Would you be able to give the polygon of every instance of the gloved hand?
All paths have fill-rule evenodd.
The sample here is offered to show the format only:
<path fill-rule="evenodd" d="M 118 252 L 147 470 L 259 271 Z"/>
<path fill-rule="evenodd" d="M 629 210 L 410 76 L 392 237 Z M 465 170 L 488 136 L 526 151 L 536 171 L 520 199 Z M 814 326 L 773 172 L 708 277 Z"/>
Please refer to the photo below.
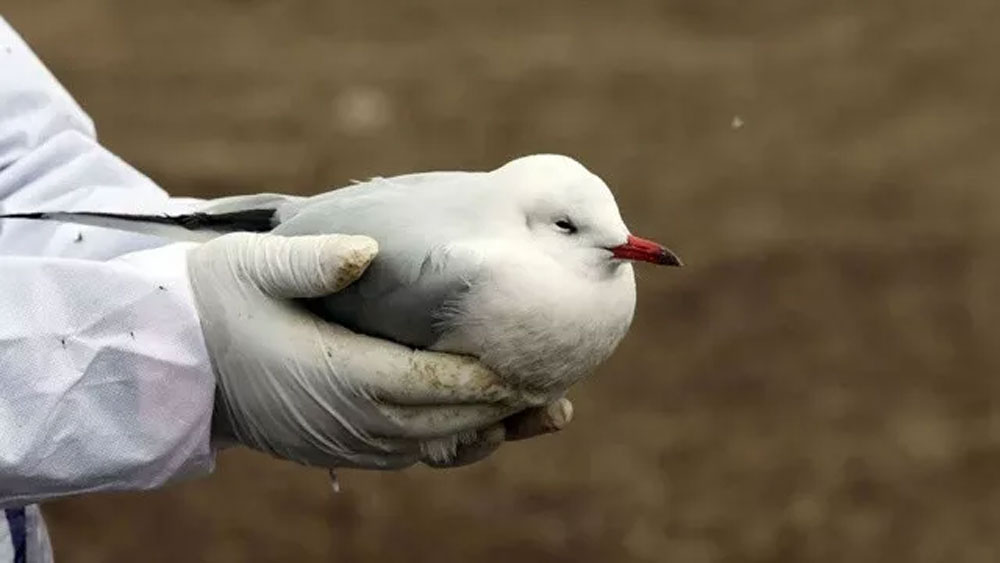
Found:
<path fill-rule="evenodd" d="M 213 441 L 218 445 L 237 443 L 296 462 L 324 467 L 401 468 L 422 461 L 434 466 L 466 464 L 486 456 L 504 441 L 559 430 L 572 418 L 572 406 L 565 398 L 545 406 L 529 408 L 532 400 L 505 386 L 495 375 L 472 358 L 411 349 L 391 342 L 357 334 L 312 315 L 296 300 L 330 294 L 344 288 L 360 276 L 378 251 L 376 242 L 368 237 L 339 235 L 293 237 L 240 233 L 223 236 L 193 248 L 189 253 L 189 274 L 206 342 L 217 377 L 216 405 L 213 420 Z"/>

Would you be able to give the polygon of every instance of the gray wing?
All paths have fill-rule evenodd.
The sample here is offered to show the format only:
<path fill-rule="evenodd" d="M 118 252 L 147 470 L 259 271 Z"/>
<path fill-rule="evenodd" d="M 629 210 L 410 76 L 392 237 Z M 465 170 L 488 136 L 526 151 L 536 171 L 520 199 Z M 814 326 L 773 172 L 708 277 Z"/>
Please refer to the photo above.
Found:
<path fill-rule="evenodd" d="M 314 308 L 324 317 L 366 334 L 387 338 L 416 348 L 431 348 L 450 327 L 450 318 L 462 308 L 463 298 L 482 272 L 480 255 L 456 245 L 434 248 L 420 259 L 380 254 L 361 280 L 338 293 L 321 299 Z"/>
<path fill-rule="evenodd" d="M 208 200 L 198 206 L 197 211 L 201 213 L 214 214 L 232 213 L 256 209 L 281 209 L 285 207 L 294 205 L 308 199 L 304 197 L 272 193 L 260 193 L 250 195 L 230 196 Z"/>
<path fill-rule="evenodd" d="M 469 242 L 481 222 L 473 215 L 454 212 L 453 205 L 467 206 L 463 200 L 475 194 L 477 173 L 444 172 L 411 175 L 396 179 L 380 179 L 322 194 L 284 208 L 278 225 L 273 232 L 280 235 L 296 235 L 330 233 L 367 235 L 379 242 L 380 252 L 362 278 L 344 290 L 313 304 L 318 312 L 331 320 L 363 333 L 388 338 L 411 346 L 424 348 L 433 345 L 447 326 L 447 315 L 460 304 L 465 292 L 480 274 L 482 259 Z"/>
<path fill-rule="evenodd" d="M 434 172 L 415 173 L 390 177 L 376 177 L 364 182 L 360 182 L 305 198 L 285 198 L 279 209 L 280 221 L 287 221 L 299 213 L 321 205 L 337 202 L 347 206 L 357 205 L 355 200 L 369 198 L 384 199 L 394 193 L 406 198 L 445 189 L 453 193 L 463 190 L 465 186 L 486 174 L 482 172 L 440 171 Z M 262 194 L 269 197 L 274 194 Z"/>

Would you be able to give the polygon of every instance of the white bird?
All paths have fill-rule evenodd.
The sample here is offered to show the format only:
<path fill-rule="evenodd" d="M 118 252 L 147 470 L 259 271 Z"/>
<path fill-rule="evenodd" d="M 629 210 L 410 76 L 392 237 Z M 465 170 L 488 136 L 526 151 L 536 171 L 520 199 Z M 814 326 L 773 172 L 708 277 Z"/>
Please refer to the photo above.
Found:
<path fill-rule="evenodd" d="M 367 235 L 379 242 L 379 253 L 362 278 L 345 290 L 310 304 L 319 314 L 348 328 L 415 347 L 476 356 L 487 366 L 536 397 L 557 397 L 610 356 L 631 325 L 636 299 L 632 260 L 680 267 L 678 256 L 657 243 L 631 235 L 605 182 L 569 156 L 533 155 L 516 159 L 490 172 L 433 172 L 375 179 L 311 197 L 264 194 L 211 200 L 196 213 L 179 216 L 122 215 L 97 212 L 47 212 L 0 215 L 4 218 L 59 220 L 166 236 L 175 240 L 203 240 L 231 231 L 264 231 L 285 236 L 332 233 Z"/>

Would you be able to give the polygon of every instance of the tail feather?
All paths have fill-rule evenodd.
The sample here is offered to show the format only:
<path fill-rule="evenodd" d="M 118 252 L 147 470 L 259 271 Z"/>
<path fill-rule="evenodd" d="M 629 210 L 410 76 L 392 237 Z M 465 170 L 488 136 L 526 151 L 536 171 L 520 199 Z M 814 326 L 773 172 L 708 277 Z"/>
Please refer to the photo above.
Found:
<path fill-rule="evenodd" d="M 202 212 L 178 215 L 141 215 L 95 212 L 39 212 L 0 214 L 0 219 L 19 219 L 57 221 L 101 227 L 163 237 L 174 240 L 205 240 L 230 232 L 267 232 L 273 228 L 276 210 L 272 209 L 251 209 L 220 213 L 208 213 Z"/>

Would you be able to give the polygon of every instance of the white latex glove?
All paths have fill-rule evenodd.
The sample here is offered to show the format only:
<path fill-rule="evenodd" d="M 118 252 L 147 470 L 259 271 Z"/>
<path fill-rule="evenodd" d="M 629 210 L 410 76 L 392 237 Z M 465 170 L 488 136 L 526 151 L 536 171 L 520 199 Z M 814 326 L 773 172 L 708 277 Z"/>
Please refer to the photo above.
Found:
<path fill-rule="evenodd" d="M 390 342 L 357 334 L 312 315 L 297 299 L 323 296 L 338 291 L 360 276 L 378 251 L 376 242 L 368 237 L 337 235 L 292 237 L 241 233 L 222 236 L 189 251 L 189 274 L 210 356 L 217 376 L 216 406 L 213 422 L 213 441 L 221 445 L 232 441 L 285 459 L 321 467 L 402 468 L 421 460 L 435 466 L 460 465 L 485 457 L 504 441 L 559 430 L 572 416 L 571 404 L 564 399 L 546 406 L 530 408 L 532 400 L 503 385 L 499 378 L 472 358 L 415 350 Z"/>

